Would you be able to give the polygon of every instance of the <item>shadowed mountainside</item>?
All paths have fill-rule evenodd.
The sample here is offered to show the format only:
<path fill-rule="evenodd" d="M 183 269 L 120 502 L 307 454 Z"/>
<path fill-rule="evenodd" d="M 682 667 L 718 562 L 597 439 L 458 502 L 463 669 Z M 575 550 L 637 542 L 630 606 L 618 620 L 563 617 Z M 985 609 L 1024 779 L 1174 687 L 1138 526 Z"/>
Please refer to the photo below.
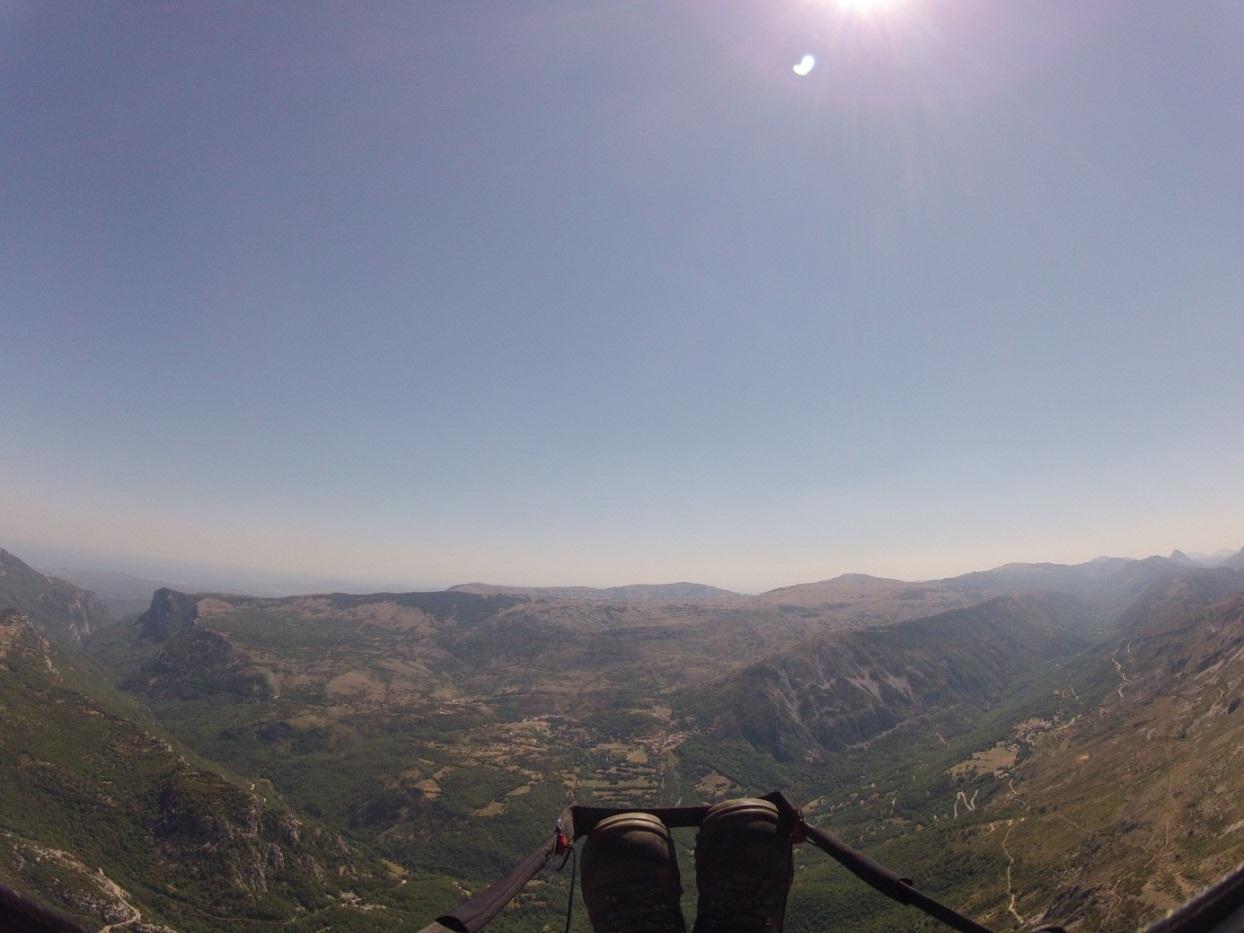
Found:
<path fill-rule="evenodd" d="M 777 655 L 752 664 L 688 698 L 714 736 L 742 738 L 782 760 L 819 761 L 824 755 L 902 727 L 919 728 L 930 710 L 971 703 L 986 708 L 1006 692 L 1016 676 L 1038 664 L 1088 647 L 1080 633 L 1092 611 L 1069 601 L 1028 597 L 998 597 L 973 607 L 882 627 L 835 633 L 806 640 Z"/>

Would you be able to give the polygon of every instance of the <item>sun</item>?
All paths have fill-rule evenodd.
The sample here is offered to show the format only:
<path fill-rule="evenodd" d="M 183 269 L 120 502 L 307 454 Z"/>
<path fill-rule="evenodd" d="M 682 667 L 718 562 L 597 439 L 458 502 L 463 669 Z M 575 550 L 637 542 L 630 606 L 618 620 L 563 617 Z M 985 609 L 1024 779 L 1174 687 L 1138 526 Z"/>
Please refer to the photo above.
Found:
<path fill-rule="evenodd" d="M 904 0 L 836 0 L 838 7 L 847 12 L 865 15 L 877 13 L 900 6 L 904 3 Z"/>

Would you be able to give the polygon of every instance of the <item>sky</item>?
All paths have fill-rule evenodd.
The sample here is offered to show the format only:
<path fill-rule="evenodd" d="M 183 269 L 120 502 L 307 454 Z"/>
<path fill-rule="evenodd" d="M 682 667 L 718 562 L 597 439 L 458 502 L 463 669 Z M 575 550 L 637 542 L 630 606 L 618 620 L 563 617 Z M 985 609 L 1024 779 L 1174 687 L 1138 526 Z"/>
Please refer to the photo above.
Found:
<path fill-rule="evenodd" d="M 1244 380 L 1244 3 L 916 0 L 402 2 L 0 2 L 0 544 L 77 552 L 120 569 L 200 566 L 423 583 L 615 584 L 690 579 L 748 591 L 857 571 L 918 580 L 1021 560 L 1069 561 L 1244 545 L 1244 431 L 1237 411 Z"/>

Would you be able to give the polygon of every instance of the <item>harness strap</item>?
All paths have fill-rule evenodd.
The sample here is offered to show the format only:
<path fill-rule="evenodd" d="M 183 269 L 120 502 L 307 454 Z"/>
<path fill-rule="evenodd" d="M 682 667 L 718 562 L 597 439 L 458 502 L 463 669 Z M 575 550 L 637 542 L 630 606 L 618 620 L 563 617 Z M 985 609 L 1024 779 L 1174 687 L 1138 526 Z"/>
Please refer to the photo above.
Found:
<path fill-rule="evenodd" d="M 967 933 L 992 933 L 989 929 L 960 914 L 914 888 L 910 879 L 904 878 L 828 833 L 804 823 L 807 841 L 825 852 L 867 884 L 897 902 L 915 907 L 955 929 Z"/>
<path fill-rule="evenodd" d="M 457 933 L 475 933 L 482 928 L 513 899 L 532 877 L 544 867 L 554 852 L 556 842 L 551 841 L 527 856 L 499 881 L 445 915 L 437 918 L 436 923 Z"/>
<path fill-rule="evenodd" d="M 450 913 L 438 918 L 435 924 L 454 933 L 475 933 L 495 916 L 549 860 L 553 854 L 566 854 L 576 840 L 590 833 L 601 821 L 616 814 L 638 812 L 652 814 L 670 828 L 699 827 L 710 808 L 706 806 L 661 808 L 605 808 L 574 805 L 563 812 L 551 841 L 524 859 L 501 880 Z M 867 884 L 897 902 L 914 907 L 963 933 L 992 933 L 988 929 L 915 889 L 910 880 L 889 869 L 827 832 L 807 824 L 798 810 L 777 791 L 762 797 L 778 808 L 780 824 L 789 832 L 794 842 L 808 842 L 825 852 Z M 434 924 L 423 933 L 430 933 L 437 928 Z"/>

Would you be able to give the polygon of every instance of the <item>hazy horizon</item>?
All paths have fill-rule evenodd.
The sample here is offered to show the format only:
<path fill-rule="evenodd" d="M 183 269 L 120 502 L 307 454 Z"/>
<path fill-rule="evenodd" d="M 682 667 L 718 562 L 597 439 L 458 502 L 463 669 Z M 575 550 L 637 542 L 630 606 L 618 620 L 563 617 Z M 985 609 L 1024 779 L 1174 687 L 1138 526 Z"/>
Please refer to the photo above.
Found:
<path fill-rule="evenodd" d="M 798 579 L 787 579 L 759 586 L 734 585 L 715 579 L 667 576 L 644 579 L 613 579 L 596 581 L 520 580 L 487 577 L 483 575 L 439 581 L 413 575 L 407 578 L 344 573 L 328 568 L 291 571 L 251 564 L 240 565 L 212 562 L 194 563 L 46 544 L 34 541 L 18 540 L 0 545 L 40 571 L 77 570 L 120 573 L 200 590 L 223 587 L 262 596 L 309 592 L 308 587 L 329 582 L 362 592 L 425 591 L 472 583 L 520 587 L 581 586 L 603 588 L 618 586 L 690 582 L 714 586 L 747 595 L 793 585 L 817 582 L 846 574 L 856 573 L 911 582 L 924 582 L 1015 563 L 1081 563 L 1102 557 L 1138 560 L 1153 556 L 1168 556 L 1176 549 L 1195 559 L 1234 554 L 1240 549 L 1227 547 L 1201 550 L 1193 548 L 1171 548 L 1145 553 L 1098 554 L 1083 560 L 1057 561 L 1039 558 L 1031 561 L 999 560 L 977 566 L 967 566 L 925 577 L 913 577 L 880 571 L 846 567 Z"/>
<path fill-rule="evenodd" d="M 900 0 L 872 6 L 827 0 L 701 4 L 133 4 L 0 2 L 0 302 L 6 443 L 0 450 L 0 532 L 35 544 L 172 567 L 217 565 L 268 576 L 592 586 L 687 579 L 749 592 L 855 572 L 923 580 L 1006 563 L 1214 550 L 1244 537 L 1244 441 L 1230 404 L 1244 394 L 1244 179 L 1237 166 L 1244 147 L 1244 5 L 1064 0 L 1036 8 L 976 0 Z"/>

